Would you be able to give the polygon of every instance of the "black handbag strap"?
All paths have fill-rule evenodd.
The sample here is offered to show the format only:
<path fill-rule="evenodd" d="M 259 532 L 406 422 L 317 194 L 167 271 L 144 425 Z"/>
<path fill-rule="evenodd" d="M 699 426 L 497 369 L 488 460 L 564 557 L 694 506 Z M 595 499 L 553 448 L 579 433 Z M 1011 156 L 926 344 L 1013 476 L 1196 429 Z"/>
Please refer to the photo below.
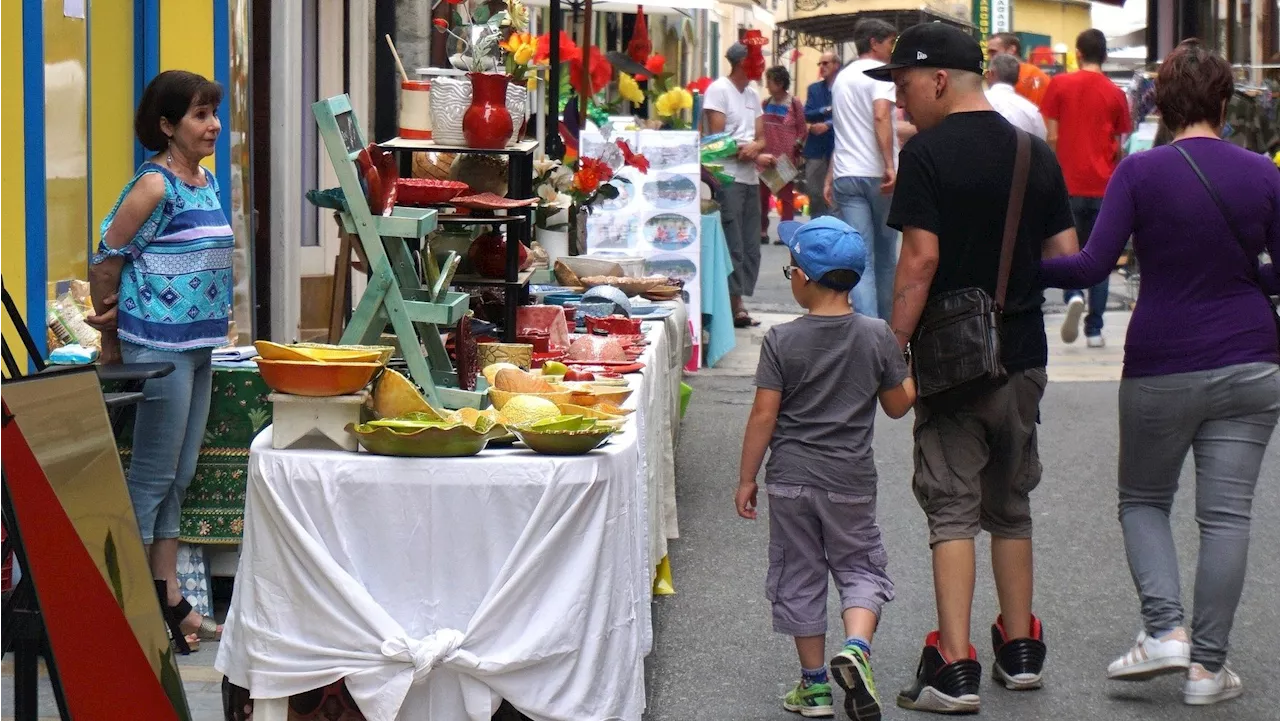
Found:
<path fill-rule="evenodd" d="M 1244 253 L 1249 269 L 1249 278 L 1269 297 L 1260 281 L 1256 255 L 1251 253 L 1245 244 L 1244 237 L 1235 223 L 1227 207 L 1214 186 L 1211 183 L 1198 165 L 1185 149 L 1175 142 L 1170 144 L 1186 161 L 1202 183 L 1223 216 L 1232 234 Z"/>
<path fill-rule="evenodd" d="M 1020 223 L 1029 173 L 1030 157 L 1030 135 L 1024 131 L 1016 128 L 1016 146 L 1014 170 L 1003 234 L 998 275 L 994 302 L 997 312 L 1002 312 L 1004 308 L 1017 233 Z"/>

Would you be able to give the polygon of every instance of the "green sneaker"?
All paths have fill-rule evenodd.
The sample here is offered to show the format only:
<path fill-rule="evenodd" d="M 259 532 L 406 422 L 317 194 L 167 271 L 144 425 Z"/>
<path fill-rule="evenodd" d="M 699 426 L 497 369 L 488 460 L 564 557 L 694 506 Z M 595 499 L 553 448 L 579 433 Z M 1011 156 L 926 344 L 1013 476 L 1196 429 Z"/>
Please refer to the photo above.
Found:
<path fill-rule="evenodd" d="M 785 710 L 797 713 L 805 717 L 829 717 L 834 716 L 833 698 L 831 687 L 828 683 L 819 683 L 806 686 L 801 682 L 791 691 L 785 695 L 782 704 Z"/>
<path fill-rule="evenodd" d="M 881 721 L 881 708 L 872 673 L 870 661 L 861 649 L 855 646 L 847 646 L 830 661 L 830 671 L 837 684 L 845 691 L 845 710 L 852 721 Z"/>

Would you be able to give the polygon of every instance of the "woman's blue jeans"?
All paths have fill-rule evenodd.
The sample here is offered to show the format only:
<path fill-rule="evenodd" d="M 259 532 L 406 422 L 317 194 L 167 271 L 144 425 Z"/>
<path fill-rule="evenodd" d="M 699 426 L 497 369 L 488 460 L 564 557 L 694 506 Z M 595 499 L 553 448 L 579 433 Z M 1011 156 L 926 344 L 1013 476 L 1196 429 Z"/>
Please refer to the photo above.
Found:
<path fill-rule="evenodd" d="M 143 390 L 146 400 L 138 406 L 134 430 L 132 454 L 127 483 L 143 543 L 149 545 L 156 540 L 178 539 L 182 499 L 194 476 L 210 410 L 212 381 L 211 348 L 183 351 L 163 351 L 121 341 L 122 356 L 125 363 L 172 363 L 175 367 L 171 375 L 146 381 Z"/>

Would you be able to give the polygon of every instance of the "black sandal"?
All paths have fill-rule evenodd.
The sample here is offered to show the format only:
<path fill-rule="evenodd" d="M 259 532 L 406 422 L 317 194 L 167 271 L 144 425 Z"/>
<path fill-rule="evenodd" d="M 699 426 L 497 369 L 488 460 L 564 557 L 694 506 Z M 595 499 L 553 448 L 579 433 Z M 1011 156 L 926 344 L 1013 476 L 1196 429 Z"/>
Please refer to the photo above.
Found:
<path fill-rule="evenodd" d="M 735 313 L 733 322 L 735 328 L 746 328 L 758 326 L 760 325 L 759 321 L 753 320 L 745 310 Z"/>
<path fill-rule="evenodd" d="M 193 609 L 189 602 L 183 597 L 176 606 L 169 606 L 167 602 L 167 583 L 163 580 L 154 580 L 156 590 L 166 625 L 167 625 L 172 641 L 181 655 L 189 655 L 192 651 L 181 628 L 181 623 Z"/>

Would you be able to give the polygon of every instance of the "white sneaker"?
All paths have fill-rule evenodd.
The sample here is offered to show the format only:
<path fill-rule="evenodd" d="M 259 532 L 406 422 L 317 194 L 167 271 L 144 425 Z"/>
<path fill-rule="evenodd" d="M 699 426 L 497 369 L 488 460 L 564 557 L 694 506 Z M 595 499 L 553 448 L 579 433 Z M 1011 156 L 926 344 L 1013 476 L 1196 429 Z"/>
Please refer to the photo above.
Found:
<path fill-rule="evenodd" d="M 1095 336 L 1087 336 L 1087 347 L 1092 348 L 1101 348 L 1105 346 L 1105 339 L 1100 335 Z"/>
<path fill-rule="evenodd" d="M 1184 687 L 1184 702 L 1189 705 L 1209 705 L 1235 698 L 1241 695 L 1243 688 L 1241 679 L 1235 672 L 1225 665 L 1216 673 L 1211 672 L 1198 663 L 1192 663 L 1189 669 Z"/>
<path fill-rule="evenodd" d="M 1166 674 L 1182 672 L 1190 667 L 1190 644 L 1188 634 L 1184 628 L 1176 627 L 1162 639 L 1151 637 L 1144 631 L 1139 634 L 1135 646 L 1128 652 L 1109 665 L 1107 675 L 1110 679 L 1128 681 L 1142 681 Z"/>
<path fill-rule="evenodd" d="M 1085 309 L 1085 302 L 1083 296 L 1075 296 L 1068 301 L 1066 314 L 1060 332 L 1063 342 L 1070 344 L 1075 342 L 1079 335 L 1081 317 Z"/>

